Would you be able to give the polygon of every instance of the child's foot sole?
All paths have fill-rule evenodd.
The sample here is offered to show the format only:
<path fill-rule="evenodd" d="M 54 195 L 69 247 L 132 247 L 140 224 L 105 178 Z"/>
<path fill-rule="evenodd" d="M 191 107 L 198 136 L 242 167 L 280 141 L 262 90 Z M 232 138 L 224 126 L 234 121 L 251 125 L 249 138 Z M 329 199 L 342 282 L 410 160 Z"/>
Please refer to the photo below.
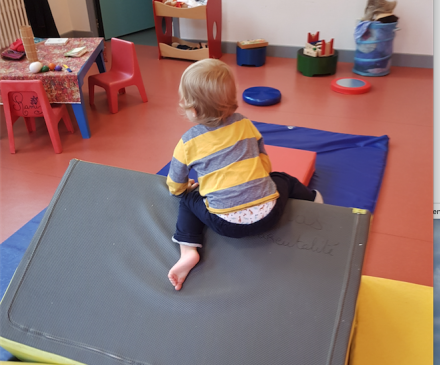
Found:
<path fill-rule="evenodd" d="M 196 249 L 192 250 L 183 253 L 181 257 L 178 261 L 170 270 L 168 274 L 168 277 L 171 283 L 175 288 L 175 290 L 180 290 L 187 276 L 191 270 L 199 261 L 200 257 Z"/>

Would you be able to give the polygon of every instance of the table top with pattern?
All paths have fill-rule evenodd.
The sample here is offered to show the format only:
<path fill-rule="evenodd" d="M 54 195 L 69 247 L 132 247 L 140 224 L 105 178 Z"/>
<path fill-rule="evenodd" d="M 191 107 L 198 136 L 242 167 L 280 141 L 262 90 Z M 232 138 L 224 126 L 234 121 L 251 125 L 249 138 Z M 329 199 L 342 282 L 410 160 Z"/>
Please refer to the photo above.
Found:
<path fill-rule="evenodd" d="M 12 60 L 0 59 L 0 80 L 22 80 L 41 79 L 48 96 L 50 103 L 67 103 L 76 104 L 81 103 L 80 87 L 78 75 L 85 64 L 93 53 L 103 42 L 103 38 L 69 38 L 69 41 L 64 45 L 56 45 L 48 46 L 44 44 L 44 41 L 36 44 L 39 61 L 44 65 L 51 63 L 62 66 L 67 65 L 73 72 L 69 72 L 63 67 L 63 71 L 55 71 L 41 72 L 34 74 L 29 69 L 30 62 L 25 57 L 18 61 Z M 65 57 L 64 54 L 72 49 L 84 46 L 88 51 L 80 57 Z"/>

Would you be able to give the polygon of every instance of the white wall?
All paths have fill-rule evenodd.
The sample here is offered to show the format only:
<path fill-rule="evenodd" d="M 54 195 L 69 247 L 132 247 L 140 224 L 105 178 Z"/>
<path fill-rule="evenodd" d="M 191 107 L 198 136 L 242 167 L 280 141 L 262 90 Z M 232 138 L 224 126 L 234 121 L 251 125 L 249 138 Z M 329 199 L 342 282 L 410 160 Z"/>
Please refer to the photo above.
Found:
<path fill-rule="evenodd" d="M 247 39 L 264 38 L 273 45 L 295 46 L 299 47 L 303 46 L 307 38 L 307 33 L 314 33 L 320 30 L 320 38 L 326 40 L 335 39 L 334 43 L 335 49 L 346 50 L 355 50 L 355 43 L 353 34 L 356 23 L 363 15 L 367 0 L 222 0 L 222 41 L 234 42 Z M 395 13 L 399 18 L 399 28 L 394 43 L 394 53 L 426 55 L 433 55 L 433 0 L 397 0 Z M 82 31 L 90 31 L 87 9 L 85 0 L 49 0 L 50 5 L 60 34 L 73 30 Z M 185 39 L 207 39 L 205 21 L 197 20 L 180 19 L 181 37 Z"/>
<path fill-rule="evenodd" d="M 70 16 L 70 12 L 66 10 L 68 7 L 68 0 L 48 0 L 55 23 L 58 31 L 60 35 L 69 31 L 73 30 L 72 22 Z"/>
<path fill-rule="evenodd" d="M 60 35 L 72 31 L 90 31 L 90 26 L 87 8 L 85 0 L 48 0 L 58 31 Z"/>
<path fill-rule="evenodd" d="M 357 20 L 363 16 L 367 0 L 238 0 L 222 0 L 222 41 L 229 41 L 234 42 L 248 39 L 263 38 L 273 45 L 296 46 L 303 46 L 307 39 L 307 33 L 313 33 L 320 32 L 320 38 L 326 40 L 334 39 L 334 45 L 336 49 L 345 50 L 355 50 L 355 43 L 353 35 Z M 397 0 L 395 15 L 399 17 L 399 28 L 394 43 L 394 53 L 429 55 L 433 55 L 433 0 Z M 203 21 L 180 19 L 181 37 L 185 39 L 203 39 L 207 37 Z"/>

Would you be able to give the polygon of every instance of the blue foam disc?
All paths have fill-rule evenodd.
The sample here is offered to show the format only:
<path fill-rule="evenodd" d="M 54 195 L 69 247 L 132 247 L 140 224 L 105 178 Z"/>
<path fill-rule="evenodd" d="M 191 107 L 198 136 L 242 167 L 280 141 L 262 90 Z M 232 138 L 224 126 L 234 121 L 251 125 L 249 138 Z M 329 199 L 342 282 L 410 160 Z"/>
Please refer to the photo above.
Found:
<path fill-rule="evenodd" d="M 268 87 L 253 87 L 246 89 L 243 93 L 243 100 L 247 103 L 252 105 L 261 106 L 267 106 L 276 104 L 280 102 L 281 98 L 281 94 L 279 90 L 274 88 Z"/>

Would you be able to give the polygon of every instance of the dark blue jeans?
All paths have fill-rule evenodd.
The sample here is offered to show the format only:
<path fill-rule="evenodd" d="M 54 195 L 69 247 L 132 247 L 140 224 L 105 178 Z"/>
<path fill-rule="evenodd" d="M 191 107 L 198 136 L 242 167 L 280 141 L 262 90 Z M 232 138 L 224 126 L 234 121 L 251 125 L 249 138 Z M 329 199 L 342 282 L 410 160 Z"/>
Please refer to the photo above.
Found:
<path fill-rule="evenodd" d="M 270 175 L 276 185 L 279 196 L 273 209 L 267 216 L 260 220 L 251 224 L 235 224 L 227 221 L 208 211 L 201 195 L 195 190 L 183 196 L 180 201 L 178 217 L 176 226 L 176 230 L 173 239 L 181 243 L 189 243 L 193 245 L 201 245 L 203 242 L 203 230 L 205 225 L 209 227 L 218 234 L 229 237 L 238 238 L 249 236 L 258 235 L 271 229 L 277 224 L 283 213 L 288 199 L 291 198 L 313 201 L 317 193 L 304 185 L 297 179 L 285 173 L 279 172 L 272 172 Z"/>

